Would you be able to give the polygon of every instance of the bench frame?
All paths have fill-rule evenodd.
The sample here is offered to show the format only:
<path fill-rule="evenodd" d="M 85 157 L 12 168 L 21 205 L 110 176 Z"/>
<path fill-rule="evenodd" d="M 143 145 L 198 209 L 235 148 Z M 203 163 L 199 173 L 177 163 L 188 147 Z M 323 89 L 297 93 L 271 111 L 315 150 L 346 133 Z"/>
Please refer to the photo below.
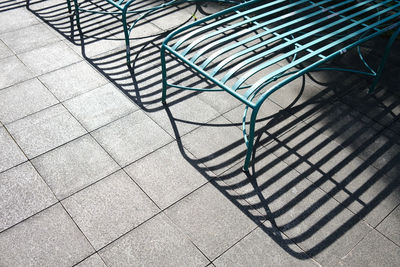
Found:
<path fill-rule="evenodd" d="M 316 1 L 301 0 L 293 1 L 275 0 L 268 3 L 258 0 L 253 0 L 227 9 L 185 26 L 169 34 L 164 41 L 161 48 L 162 74 L 163 83 L 162 102 L 166 105 L 166 91 L 168 87 L 199 91 L 225 91 L 246 105 L 242 122 L 244 140 L 247 147 L 247 152 L 243 170 L 247 173 L 252 158 L 255 126 L 257 115 L 262 104 L 272 93 L 307 73 L 314 71 L 324 71 L 328 70 L 343 71 L 365 75 L 374 78 L 369 90 L 370 94 L 375 90 L 391 48 L 400 32 L 400 1 L 381 1 L 384 5 L 376 1 L 361 0 L 356 3 L 364 3 L 369 2 L 369 8 L 381 8 L 390 13 L 388 18 L 379 19 L 374 23 L 368 24 L 362 17 L 359 22 L 354 17 L 327 10 L 325 6 L 318 6 Z M 300 2 L 309 4 L 314 7 L 318 7 L 329 16 L 337 16 L 338 20 L 345 20 L 352 25 L 356 24 L 362 28 L 353 33 L 358 39 L 326 56 L 321 53 L 330 47 L 324 47 L 317 51 L 310 50 L 311 44 L 298 44 L 296 38 L 285 38 L 286 42 L 295 47 L 291 53 L 295 55 L 302 51 L 308 51 L 307 57 L 321 57 L 311 65 L 294 72 L 287 72 L 291 67 L 298 66 L 301 60 L 294 60 L 287 65 L 272 73 L 268 73 L 247 88 L 244 94 L 239 93 L 240 86 L 252 75 L 269 66 L 267 62 L 251 69 L 239 78 L 239 82 L 232 87 L 226 85 L 226 80 L 217 79 L 214 74 L 206 71 L 204 64 L 200 66 L 195 62 L 199 57 L 198 53 L 190 59 L 188 55 L 191 49 L 203 41 L 211 37 L 212 33 L 198 41 L 185 43 L 197 33 L 203 33 L 209 29 L 211 33 L 214 27 L 221 26 L 232 17 L 242 17 L 255 25 L 261 25 L 261 22 L 253 21 L 254 16 L 249 18 L 246 14 L 260 7 L 270 7 L 278 3 L 287 2 L 287 6 L 293 6 Z M 166 52 L 172 54 L 187 66 L 215 85 L 215 89 L 194 88 L 167 83 Z M 371 68 L 361 54 L 359 46 L 369 40 L 388 32 L 392 33 L 387 43 L 382 59 L 376 71 Z M 358 54 L 367 71 L 327 66 L 322 65 L 345 53 L 352 48 L 358 49 Z M 334 47 L 349 40 L 353 36 L 341 35 L 343 30 L 334 30 L 331 37 L 336 37 L 329 46 Z M 191 31 L 182 37 L 172 46 L 168 44 L 175 36 L 187 30 Z M 246 129 L 246 118 L 249 107 L 252 110 L 248 135 Z M 279 32 L 274 32 L 274 28 L 270 29 L 266 26 L 260 27 L 255 27 L 280 36 Z M 337 6 L 342 5 L 329 0 L 319 2 L 330 3 Z M 278 80 L 283 79 L 271 87 L 267 88 L 270 83 Z M 187 45 L 185 51 L 179 52 L 183 44 Z M 197 27 L 205 23 L 212 26 Z M 355 1 L 349 0 L 341 2 L 351 3 Z M 377 13 L 382 12 L 377 10 L 376 16 L 384 15 Z M 283 17 L 292 15 L 288 13 Z M 263 20 L 268 20 L 268 15 Z M 258 98 L 254 102 L 256 94 Z M 323 36 L 316 39 L 326 38 Z M 232 13 L 230 17 L 226 15 Z"/>

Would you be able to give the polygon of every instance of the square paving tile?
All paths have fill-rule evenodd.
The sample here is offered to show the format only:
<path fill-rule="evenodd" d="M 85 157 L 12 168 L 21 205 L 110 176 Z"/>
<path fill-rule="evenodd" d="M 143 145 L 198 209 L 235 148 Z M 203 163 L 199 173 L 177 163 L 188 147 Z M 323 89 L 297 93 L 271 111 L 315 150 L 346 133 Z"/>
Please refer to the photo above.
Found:
<path fill-rule="evenodd" d="M 146 20 L 151 22 L 154 26 L 155 25 L 161 29 L 165 30 L 169 30 L 174 29 L 178 27 L 188 20 L 192 19 L 193 22 L 195 20 L 188 11 L 184 10 L 185 8 L 193 11 L 192 15 L 195 10 L 195 6 L 191 5 L 191 7 L 186 4 L 182 4 L 180 7 L 174 6 L 161 10 L 155 14 L 147 17 Z M 170 14 L 175 14 L 171 17 Z M 158 3 L 162 3 L 160 0 Z"/>
<path fill-rule="evenodd" d="M 94 247 L 98 250 L 134 228 L 158 212 L 159 210 L 153 203 L 127 175 L 122 170 L 77 193 L 62 202 L 65 207 L 85 235 Z"/>
<path fill-rule="evenodd" d="M 276 215 L 282 213 L 276 220 L 277 225 L 284 233 L 307 253 L 322 265 L 337 265 L 339 259 L 345 255 L 361 240 L 366 236 L 371 229 L 366 223 L 362 221 L 355 215 L 336 201 L 332 199 L 319 189 L 315 189 L 306 182 L 295 187 L 282 196 L 281 201 L 288 203 L 273 211 Z M 271 194 L 266 193 L 265 197 Z M 304 185 L 308 186 L 305 189 Z"/>
<path fill-rule="evenodd" d="M 0 90 L 11 85 L 30 79 L 34 76 L 34 75 L 31 70 L 26 67 L 16 56 L 11 56 L 0 60 L 0 66 L 2 66 L 2 70 L 0 73 Z"/>
<path fill-rule="evenodd" d="M 74 63 L 82 60 L 83 59 L 63 42 L 59 40 L 59 42 L 54 43 L 20 54 L 19 57 L 24 64 L 30 68 L 36 75 L 41 75 L 60 68 L 70 65 Z"/>
<path fill-rule="evenodd" d="M 0 222 L 0 232 L 4 230 L 53 204 L 57 201 L 50 189 L 45 183 L 30 163 L 25 163 L 0 174 L 0 192 L 1 196 L 0 205 L 0 216 L 2 219 Z"/>
<path fill-rule="evenodd" d="M 0 35 L 0 39 L 2 39 L 5 44 L 17 54 L 31 50 L 36 48 L 41 47 L 59 40 L 59 36 L 49 30 L 49 28 L 43 24 L 37 24 L 35 25 L 20 29 L 16 31 L 10 32 Z"/>
<path fill-rule="evenodd" d="M 218 117 L 218 118 L 209 122 L 205 125 L 182 137 L 182 142 L 185 148 L 192 153 L 196 157 L 192 160 L 205 165 L 217 175 L 221 173 L 238 161 L 244 159 L 246 151 L 246 147 L 244 143 L 242 132 L 229 121 L 222 117 Z"/>
<path fill-rule="evenodd" d="M 236 244 L 213 262 L 215 266 L 279 266 L 318 266 L 318 264 L 307 256 L 298 246 L 294 244 L 285 236 L 279 233 L 277 229 L 271 226 L 269 222 L 265 226 L 258 228 Z"/>
<path fill-rule="evenodd" d="M 24 8 L 19 8 L 15 9 L 7 10 L 7 12 L 1 12 L 0 15 L 0 25 L 2 25 L 1 30 L 0 28 L 0 33 L 3 33 L 12 31 L 16 30 L 36 24 L 40 24 L 40 20 L 33 14 Z"/>
<path fill-rule="evenodd" d="M 276 137 L 277 137 L 287 132 L 296 127 L 296 125 L 301 121 L 289 113 L 285 112 L 282 108 L 270 100 L 267 99 L 261 107 L 257 115 L 257 120 L 255 125 L 256 133 L 261 131 L 264 133 L 269 133 Z M 244 104 L 239 106 L 222 115 L 236 125 L 238 128 L 242 129 L 243 116 L 245 108 Z M 249 108 L 247 115 L 246 121 L 247 125 L 247 132 L 249 126 L 250 118 L 252 110 Z M 258 142 L 261 143 L 265 143 L 267 138 L 265 138 Z"/>
<path fill-rule="evenodd" d="M 193 242 L 209 259 L 213 260 L 238 241 L 253 230 L 257 226 L 253 219 L 247 216 L 218 190 L 211 184 L 207 184 L 201 188 L 180 201 L 166 210 L 166 215 L 185 233 L 186 233 Z"/>
<path fill-rule="evenodd" d="M 221 114 L 229 111 L 241 105 L 243 103 L 233 97 L 228 97 L 226 92 L 202 92 L 198 97 L 203 101 L 214 108 L 215 109 Z"/>
<path fill-rule="evenodd" d="M 0 59 L 2 59 L 13 55 L 14 54 L 4 43 L 1 39 L 1 36 L 0 38 Z"/>
<path fill-rule="evenodd" d="M 137 111 L 133 113 L 91 133 L 94 137 L 111 156 L 123 167 L 159 148 L 173 140 L 167 133 L 141 111 Z"/>
<path fill-rule="evenodd" d="M 186 160 L 180 151 L 176 142 L 170 144 L 141 159 L 125 168 L 127 172 L 152 199 L 162 210 L 193 191 L 208 181 L 194 166 L 193 166 Z M 186 150 L 184 153 L 188 153 Z"/>
<path fill-rule="evenodd" d="M 185 234 L 178 230 L 174 224 L 164 215 L 160 214 L 141 225 L 120 239 L 101 250 L 100 254 L 104 259 L 108 266 L 131 266 L 135 265 L 146 266 L 204 266 L 209 262 L 185 235 Z"/>
<path fill-rule="evenodd" d="M 400 206 L 398 206 L 395 210 L 390 213 L 388 217 L 387 217 L 380 223 L 376 229 L 386 236 L 386 237 L 394 242 L 399 246 L 400 246 Z"/>
<path fill-rule="evenodd" d="M 3 90 L 0 90 L 0 120 L 5 124 L 9 123 L 46 108 L 60 102 L 36 79 L 32 79 L 12 86 Z"/>
<path fill-rule="evenodd" d="M 103 261 L 97 253 L 94 254 L 77 265 L 75 266 L 78 267 L 107 267 Z"/>
<path fill-rule="evenodd" d="M 219 116 L 219 113 L 209 105 L 205 103 L 196 96 L 192 96 L 187 99 L 183 99 L 183 100 L 172 104 L 168 104 L 168 108 L 170 113 L 173 117 L 178 130 L 180 136 L 182 136 L 203 124 Z M 170 134 L 173 136 L 175 136 L 174 130 L 170 120 L 169 115 L 162 105 L 160 105 L 161 109 L 156 112 L 149 112 L 149 116 L 152 118 Z"/>
<path fill-rule="evenodd" d="M 7 127 L 11 134 L 15 139 L 25 153 L 30 159 L 50 150 L 86 133 L 86 132 L 82 127 L 68 112 L 65 108 L 60 105 L 56 105 L 10 124 Z"/>
<path fill-rule="evenodd" d="M 90 59 L 94 59 L 100 57 L 106 53 L 111 52 L 118 51 L 125 52 L 125 47 L 124 37 L 118 38 L 109 32 L 105 32 L 102 36 L 97 36 L 94 38 L 85 38 L 85 43 L 84 47 L 85 55 Z M 67 45 L 78 54 L 82 54 L 82 45 L 75 45 L 69 42 L 68 41 Z M 101 29 L 102 32 L 105 27 L 97 25 L 96 29 Z M 84 24 L 80 24 L 84 32 L 87 30 Z M 123 29 L 121 22 L 118 28 Z"/>
<path fill-rule="evenodd" d="M 62 199 L 69 196 L 79 190 L 118 170 L 119 167 L 101 147 L 96 142 L 90 135 L 86 135 L 62 146 L 40 156 L 32 160 L 32 163 L 58 198 Z"/>
<path fill-rule="evenodd" d="M 397 266 L 400 260 L 400 247 L 396 245 L 378 232 L 374 230 L 369 233 L 355 248 L 342 259 L 341 263 L 342 265 L 353 266 Z"/>
<path fill-rule="evenodd" d="M 106 84 L 107 80 L 93 69 L 87 62 L 83 61 L 78 63 L 77 63 L 55 71 L 43 75 L 39 77 L 39 78 L 48 89 L 61 101 L 63 101 L 83 93 L 90 90 Z"/>
<path fill-rule="evenodd" d="M 71 266 L 81 261 L 93 253 L 94 250 L 62 207 L 58 204 L 45 210 L 12 228 L 0 233 L 0 266 Z"/>
<path fill-rule="evenodd" d="M 77 118 L 88 131 L 92 131 L 108 123 L 113 121 L 138 109 L 138 107 L 118 90 L 113 84 L 108 84 L 103 86 L 69 100 L 64 103 L 65 107 Z"/>
<path fill-rule="evenodd" d="M 10 135 L 3 126 L 0 126 L 0 148 L 1 146 L 0 153 L 0 173 L 27 160 L 27 159 L 16 143 L 14 141 Z"/>

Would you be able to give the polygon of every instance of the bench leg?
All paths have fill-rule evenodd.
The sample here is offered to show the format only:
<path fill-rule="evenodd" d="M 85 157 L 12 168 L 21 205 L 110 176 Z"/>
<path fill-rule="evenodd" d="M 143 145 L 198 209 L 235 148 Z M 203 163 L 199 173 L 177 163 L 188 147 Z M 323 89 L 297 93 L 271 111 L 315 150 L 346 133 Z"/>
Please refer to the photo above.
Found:
<path fill-rule="evenodd" d="M 126 53 L 127 63 L 130 68 L 131 62 L 130 43 L 130 36 L 127 21 L 127 8 L 124 8 L 122 12 L 122 19 L 124 32 L 126 49 Z"/>
<path fill-rule="evenodd" d="M 74 12 L 72 11 L 71 0 L 67 0 L 67 6 L 69 15 L 70 23 L 71 33 L 70 37 L 73 38 L 74 38 L 74 22 L 73 20 Z M 75 8 L 75 12 L 79 12 L 76 10 Z"/>
<path fill-rule="evenodd" d="M 162 103 L 165 104 L 166 104 L 166 99 L 167 81 L 166 67 L 165 56 L 165 49 L 164 45 L 162 45 L 160 53 L 161 53 L 161 57 L 162 75 Z"/>
<path fill-rule="evenodd" d="M 258 110 L 258 108 L 254 108 L 251 115 L 250 123 L 249 134 L 247 138 L 247 151 L 246 158 L 244 163 L 243 170 L 244 172 L 248 172 L 248 169 L 250 164 L 251 156 L 252 158 L 254 144 L 252 143 L 254 142 L 255 126 Z M 245 120 L 245 116 L 243 119 Z"/>
<path fill-rule="evenodd" d="M 373 93 L 375 90 L 378 82 L 380 78 L 384 67 L 388 57 L 390 53 L 390 51 L 394 42 L 399 35 L 400 33 L 400 28 L 399 26 L 391 36 L 386 46 L 384 54 L 380 64 L 377 71 L 376 75 L 372 84 L 369 90 L 369 93 Z"/>
<path fill-rule="evenodd" d="M 81 40 L 83 40 L 83 35 L 80 24 L 79 7 L 78 0 L 73 0 L 74 2 L 74 6 L 75 10 L 74 13 L 75 13 L 77 29 L 78 29 Z M 71 36 L 73 39 L 72 41 L 74 42 L 74 31 L 72 27 L 71 30 Z M 70 1 L 71 0 L 67 0 L 68 4 Z"/>

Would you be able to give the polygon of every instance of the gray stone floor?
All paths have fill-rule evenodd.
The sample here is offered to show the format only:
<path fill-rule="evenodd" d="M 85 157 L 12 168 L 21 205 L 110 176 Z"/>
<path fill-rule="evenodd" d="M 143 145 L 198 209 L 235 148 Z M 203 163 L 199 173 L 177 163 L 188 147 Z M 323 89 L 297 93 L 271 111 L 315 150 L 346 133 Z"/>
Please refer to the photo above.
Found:
<path fill-rule="evenodd" d="M 331 73 L 305 77 L 273 95 L 264 105 L 258 125 L 255 161 L 248 176 L 241 171 L 245 152 L 240 126 L 242 106 L 222 93 L 198 94 L 169 90 L 168 109 L 161 104 L 161 78 L 159 51 L 164 31 L 192 19 L 194 6 L 182 6 L 141 22 L 133 35 L 132 50 L 135 62 L 131 73 L 125 64 L 122 26 L 115 18 L 95 15 L 83 15 L 84 46 L 77 35 L 72 39 L 65 0 L 31 1 L 30 9 L 25 8 L 24 1 L 2 1 L 0 8 L 0 266 L 278 266 L 318 265 L 327 266 L 400 266 L 400 88 L 399 84 L 400 62 L 398 42 L 377 94 L 366 94 L 369 80 L 347 74 Z M 197 83 L 205 83 L 176 65 L 173 80 Z"/>

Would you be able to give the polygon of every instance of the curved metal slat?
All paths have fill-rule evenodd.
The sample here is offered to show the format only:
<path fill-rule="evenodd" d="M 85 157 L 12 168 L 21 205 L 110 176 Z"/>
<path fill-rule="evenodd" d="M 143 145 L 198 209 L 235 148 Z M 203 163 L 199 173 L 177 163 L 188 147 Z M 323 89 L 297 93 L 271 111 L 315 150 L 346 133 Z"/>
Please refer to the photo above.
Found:
<path fill-rule="evenodd" d="M 196 53 L 191 59 L 191 62 L 195 62 L 201 55 L 205 53 L 212 48 L 231 40 L 239 37 L 249 32 L 255 31 L 259 29 L 263 28 L 270 24 L 278 22 L 283 18 L 277 17 L 268 20 L 261 23 L 257 23 L 258 18 L 250 21 L 250 17 L 246 18 L 243 22 L 247 23 L 252 22 L 250 23 L 256 24 L 248 29 L 244 29 L 235 34 L 231 34 L 227 36 L 209 44 Z M 291 16 L 297 15 L 315 7 L 311 6 L 307 6 L 307 7 L 300 9 L 295 12 L 293 12 L 286 17 L 287 18 Z M 263 14 L 263 17 L 277 13 L 284 10 L 289 7 L 285 6 L 274 10 L 274 12 L 269 14 Z M 277 30 L 277 28 L 281 28 L 286 27 L 281 25 L 280 27 L 276 27 L 272 29 L 269 29 L 263 33 L 260 37 L 266 34 L 273 32 Z M 320 4 L 328 3 L 333 0 L 325 0 L 319 3 Z M 291 25 L 296 22 L 291 21 L 293 22 L 289 23 L 291 24 L 285 23 L 286 26 Z M 232 28 L 240 27 L 241 25 L 235 26 L 237 25 L 232 25 Z M 244 44 L 252 40 L 245 39 L 249 41 L 243 42 L 239 42 Z M 348 0 L 347 2 L 355 1 L 353 0 Z M 204 65 L 202 67 L 206 66 L 209 62 Z M 317 12 L 314 14 L 318 14 L 321 12 Z M 343 6 L 343 3 L 338 4 Z"/>
<path fill-rule="evenodd" d="M 210 75 L 214 76 L 225 66 L 230 62 L 244 55 L 252 52 L 262 47 L 273 43 L 281 39 L 286 38 L 301 31 L 314 26 L 329 19 L 329 18 L 325 17 L 323 18 L 304 25 L 295 29 L 288 31 L 283 34 L 276 34 L 276 36 L 263 42 L 261 42 L 235 54 L 227 58 L 218 64 L 213 70 Z M 358 4 L 337 13 L 344 13 L 361 6 L 368 3 L 375 1 L 373 0 L 369 0 Z M 275 32 L 284 28 L 283 25 L 274 28 L 268 29 L 264 33 L 269 34 Z M 303 19 L 293 20 L 296 22 L 300 22 L 313 16 L 313 14 L 309 14 L 312 16 L 308 16 Z M 249 62 L 243 62 L 243 68 L 247 64 L 251 63 L 251 62 L 256 59 L 252 58 Z M 294 45 L 297 43 L 290 43 L 290 45 Z M 289 21 L 289 26 L 292 25 Z M 228 76 L 226 80 L 230 79 Z M 275 50 L 271 52 L 276 52 Z M 264 57 L 265 55 L 260 56 Z M 280 49 L 284 47 L 280 47 Z M 317 13 L 320 14 L 320 12 Z"/>
<path fill-rule="evenodd" d="M 352 14 L 346 17 L 331 23 L 318 28 L 306 34 L 303 34 L 298 37 L 294 38 L 291 42 L 287 42 L 283 44 L 277 46 L 265 52 L 259 54 L 251 58 L 244 61 L 233 68 L 225 75 L 221 81 L 224 83 L 234 75 L 238 70 L 242 68 L 248 64 L 266 56 L 272 53 L 277 52 L 285 47 L 293 45 L 294 43 L 305 39 L 311 37 L 316 34 L 338 25 L 344 22 L 346 22 L 350 19 L 361 15 L 382 5 L 376 4 L 360 11 Z M 358 26 L 367 21 L 373 19 L 377 17 L 381 14 L 393 9 L 393 8 L 388 9 L 383 12 L 377 12 L 362 20 L 325 35 L 311 42 L 307 43 L 301 47 L 298 47 L 286 53 L 282 56 L 269 61 L 260 65 L 259 65 L 248 72 L 237 81 L 233 88 L 234 89 L 240 87 L 240 85 L 250 77 L 261 70 L 266 68 L 296 53 L 302 52 L 304 50 L 330 38 L 335 37 L 339 33 L 343 32 L 352 28 Z M 313 53 L 312 56 L 316 56 L 316 53 Z M 390 0 L 385 1 L 390 3 Z"/>
<path fill-rule="evenodd" d="M 264 83 L 269 80 L 273 77 L 281 72 L 289 69 L 299 64 L 299 62 L 293 62 L 281 68 L 277 71 L 273 72 L 259 80 L 254 84 L 252 86 L 244 95 L 246 98 L 255 93 L 258 88 Z M 371 30 L 366 27 L 357 31 L 330 43 L 327 45 L 317 50 L 316 49 L 316 54 L 322 52 L 334 47 L 365 32 Z M 358 45 L 380 34 L 393 28 L 393 25 L 386 27 L 386 28 L 380 32 L 376 32 L 353 43 L 349 45 L 345 48 L 337 51 L 328 56 L 327 59 L 328 60 L 340 54 L 344 53 L 349 49 Z M 400 13 L 396 13 L 373 24 L 371 26 L 375 27 L 380 25 L 395 18 L 400 18 Z M 304 68 L 306 72 L 321 64 L 327 60 L 321 60 L 317 62 L 306 68 Z M 311 58 L 316 55 L 309 54 L 302 57 L 302 62 Z M 337 30 L 337 34 L 347 29 L 347 27 Z M 394 25 L 398 27 L 400 26 L 400 22 Z M 395 6 L 400 7 L 400 3 Z M 304 73 L 304 70 L 300 71 Z M 247 76 L 246 74 L 243 76 Z M 262 68 L 262 66 L 259 67 Z"/>
<path fill-rule="evenodd" d="M 282 8 L 280 8 L 269 12 L 258 15 L 247 20 L 244 20 L 236 24 L 228 26 L 216 31 L 212 31 L 212 32 L 206 35 L 204 35 L 192 42 L 190 44 L 182 53 L 182 55 L 186 55 L 188 53 L 196 46 L 202 42 L 213 37 L 233 29 L 240 26 L 256 20 L 278 12 Z M 304 2 L 306 2 L 306 0 L 301 0 L 289 6 L 292 6 L 300 4 Z M 244 16 L 244 14 L 238 13 L 239 16 L 232 16 L 228 18 L 235 17 L 235 20 Z M 216 28 L 218 23 L 220 22 L 217 22 L 213 24 L 210 24 L 211 28 Z M 263 6 L 263 8 L 268 5 L 268 4 Z M 206 26 L 202 28 L 206 28 L 208 26 Z M 243 12 L 246 13 L 248 12 Z"/>
<path fill-rule="evenodd" d="M 278 25 L 277 27 L 271 28 L 246 39 L 238 42 L 236 42 L 227 47 L 225 47 L 215 52 L 211 55 L 202 63 L 201 68 L 204 68 L 203 69 L 209 65 L 212 61 L 223 54 L 243 45 L 244 45 L 264 36 L 269 34 L 273 34 L 273 31 L 276 31 L 297 23 L 298 23 L 306 19 L 305 17 L 302 17 L 297 19 L 286 23 Z M 333 6 L 328 7 L 328 9 L 339 7 L 348 3 L 355 1 L 356 0 L 347 0 Z M 320 14 L 320 10 L 309 15 L 312 16 L 310 17 Z M 328 0 L 318 3 L 322 4 L 326 2 L 330 2 L 332 0 Z M 307 10 L 315 7 L 309 6 L 305 8 L 307 9 Z M 214 75 L 216 74 L 212 74 L 210 75 Z"/>
<path fill-rule="evenodd" d="M 242 16 L 237 14 L 236 15 L 230 16 L 223 19 L 218 20 L 218 21 L 200 28 L 192 31 L 184 36 L 176 42 L 172 48 L 176 50 L 187 40 L 188 40 L 193 36 L 197 34 L 202 34 L 200 33 L 206 32 L 226 23 L 232 20 L 236 20 Z M 244 12 L 246 14 L 259 10 L 263 9 L 263 8 L 275 5 L 283 2 L 287 0 L 276 0 L 276 1 L 266 4 L 262 5 L 258 7 Z M 213 15 L 208 18 L 213 18 Z M 262 2 L 260 1 L 253 1 L 256 2 Z M 207 17 L 206 19 L 203 20 L 207 20 Z"/>

